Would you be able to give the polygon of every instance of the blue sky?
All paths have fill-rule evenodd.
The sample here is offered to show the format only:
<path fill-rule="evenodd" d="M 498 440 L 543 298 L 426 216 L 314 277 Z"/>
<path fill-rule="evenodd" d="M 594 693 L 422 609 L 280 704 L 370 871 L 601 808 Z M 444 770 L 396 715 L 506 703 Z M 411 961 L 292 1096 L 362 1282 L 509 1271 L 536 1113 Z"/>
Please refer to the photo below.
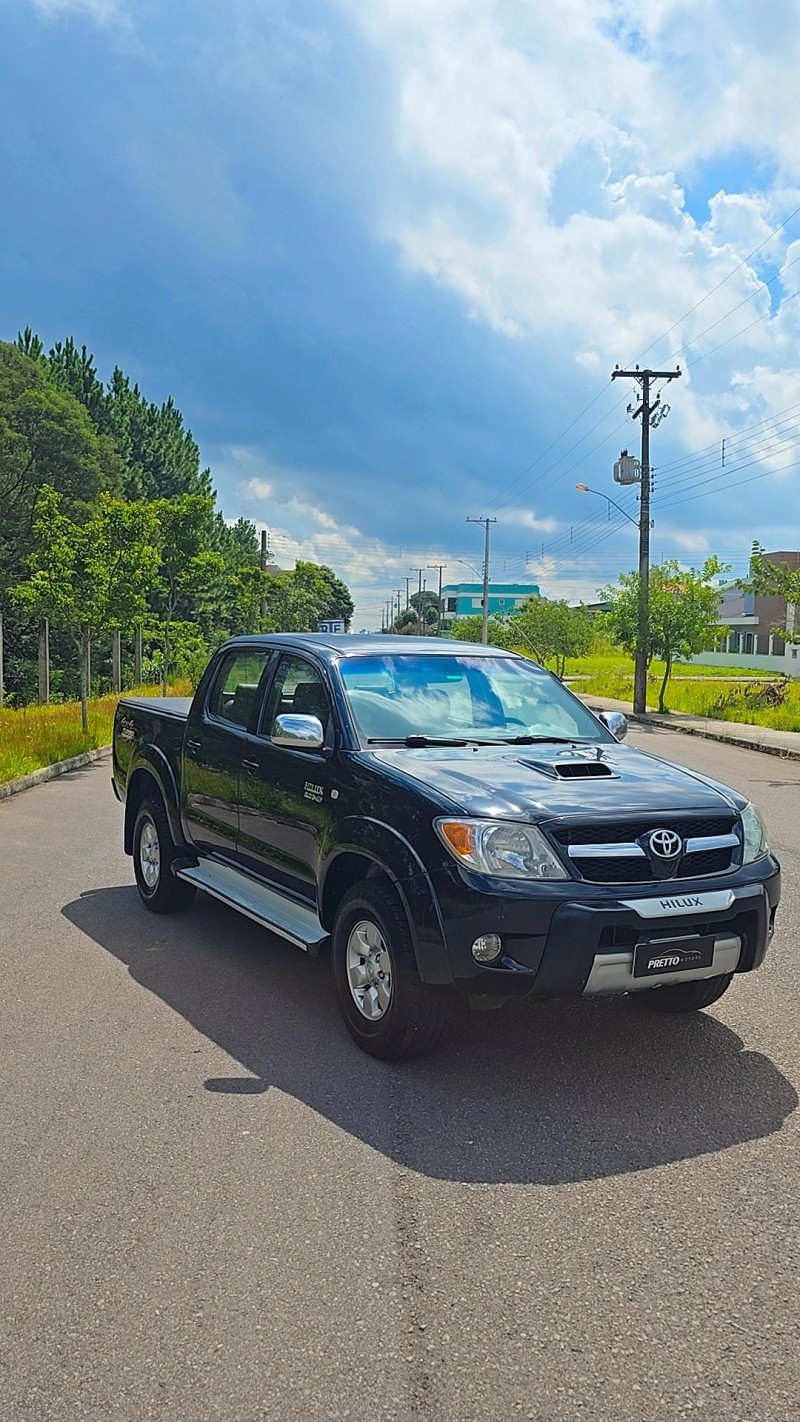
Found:
<path fill-rule="evenodd" d="M 785 543 L 787 501 L 793 501 L 793 406 L 800 408 L 796 307 L 774 299 L 793 295 L 800 217 L 743 261 L 798 205 L 797 36 L 758 24 L 758 6 L 660 0 L 632 40 L 633 6 L 596 0 L 561 0 L 536 17 L 521 0 L 259 0 L 129 0 L 6 0 L 0 15 L 0 337 L 30 323 L 48 343 L 69 333 L 90 345 L 103 372 L 119 362 L 154 400 L 174 395 L 212 465 L 223 511 L 268 525 L 279 562 L 307 555 L 327 561 L 355 587 L 362 626 L 379 623 L 381 602 L 414 566 L 446 560 L 448 577 L 471 577 L 459 557 L 480 564 L 480 534 L 465 518 L 495 513 L 493 576 L 534 579 L 553 596 L 587 597 L 631 563 L 635 538 L 624 518 L 574 490 L 580 480 L 636 508 L 610 481 L 612 459 L 639 436 L 623 412 L 632 390 L 606 386 L 611 368 L 653 343 L 652 362 L 691 362 L 668 396 L 673 411 L 654 437 L 654 462 L 660 465 L 653 552 L 695 562 L 718 550 L 741 568 L 752 536 Z M 715 469 L 713 449 L 726 436 L 737 481 Z"/>

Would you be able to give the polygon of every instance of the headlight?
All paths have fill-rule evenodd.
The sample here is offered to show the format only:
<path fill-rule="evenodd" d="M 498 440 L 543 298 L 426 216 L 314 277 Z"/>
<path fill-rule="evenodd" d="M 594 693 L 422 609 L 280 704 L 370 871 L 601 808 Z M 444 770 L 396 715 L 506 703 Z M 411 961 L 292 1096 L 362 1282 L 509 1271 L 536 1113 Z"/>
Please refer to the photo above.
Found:
<path fill-rule="evenodd" d="M 477 873 L 508 879 L 561 880 L 568 878 L 568 874 L 540 832 L 531 826 L 515 823 L 469 819 L 443 819 L 435 820 L 435 828 L 444 845 L 456 861 Z"/>
<path fill-rule="evenodd" d="M 743 862 L 748 863 L 752 862 L 767 854 L 769 850 L 766 827 L 760 814 L 753 804 L 748 804 L 741 813 L 744 838 L 744 847 Z"/>

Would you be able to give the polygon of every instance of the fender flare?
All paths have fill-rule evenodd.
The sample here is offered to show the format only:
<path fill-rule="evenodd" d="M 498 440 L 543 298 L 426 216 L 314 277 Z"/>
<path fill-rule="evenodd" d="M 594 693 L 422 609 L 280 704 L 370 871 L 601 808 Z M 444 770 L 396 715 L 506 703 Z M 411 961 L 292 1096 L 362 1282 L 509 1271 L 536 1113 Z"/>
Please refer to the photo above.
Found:
<path fill-rule="evenodd" d="M 432 880 L 421 858 L 408 840 L 386 823 L 372 818 L 352 816 L 346 819 L 338 826 L 337 844 L 325 857 L 320 869 L 319 901 L 322 909 L 325 901 L 325 888 L 330 872 L 343 855 L 356 854 L 368 859 L 388 877 L 400 898 L 408 919 L 419 975 L 424 982 L 434 984 L 452 984 L 453 976 L 449 963 L 442 915 Z"/>
<path fill-rule="evenodd" d="M 133 830 L 134 820 L 133 807 L 137 802 L 131 798 L 131 790 L 138 776 L 143 773 L 152 780 L 159 792 L 164 805 L 171 836 L 175 847 L 182 846 L 185 842 L 179 815 L 179 792 L 174 773 L 167 758 L 157 746 L 147 745 L 132 761 L 128 771 L 125 801 L 124 848 L 127 855 L 133 852 Z"/>

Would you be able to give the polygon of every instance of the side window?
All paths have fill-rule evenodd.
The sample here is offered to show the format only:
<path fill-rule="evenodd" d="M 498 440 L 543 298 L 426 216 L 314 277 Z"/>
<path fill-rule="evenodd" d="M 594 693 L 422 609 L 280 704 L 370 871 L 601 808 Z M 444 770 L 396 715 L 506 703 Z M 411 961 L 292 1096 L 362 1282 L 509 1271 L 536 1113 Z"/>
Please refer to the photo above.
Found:
<path fill-rule="evenodd" d="M 328 742 L 330 733 L 330 705 L 327 691 L 317 670 L 303 658 L 287 655 L 282 657 L 265 706 L 260 729 L 261 735 L 270 736 L 277 716 L 285 714 L 315 715 L 321 722 Z"/>
<path fill-rule="evenodd" d="M 272 653 L 268 650 L 262 651 L 244 648 L 230 653 L 223 661 L 213 684 L 208 704 L 208 710 L 211 715 L 242 728 L 247 728 L 257 695 L 260 681 Z"/>

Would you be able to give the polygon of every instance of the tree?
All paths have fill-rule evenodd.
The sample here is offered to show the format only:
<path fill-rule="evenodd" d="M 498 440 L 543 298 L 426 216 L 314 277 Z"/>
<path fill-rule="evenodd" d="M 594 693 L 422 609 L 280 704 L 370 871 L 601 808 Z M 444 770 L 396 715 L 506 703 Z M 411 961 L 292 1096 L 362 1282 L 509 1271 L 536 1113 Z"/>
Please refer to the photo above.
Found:
<path fill-rule="evenodd" d="M 447 632 L 448 637 L 467 642 L 482 643 L 482 618 L 479 614 L 454 620 L 448 625 Z M 488 641 L 490 645 L 508 649 L 512 648 L 514 644 L 511 620 L 491 615 L 488 620 Z"/>
<path fill-rule="evenodd" d="M 0 561 L 0 591 L 23 576 L 26 559 L 32 548 L 34 515 L 38 494 L 46 482 L 63 497 L 65 510 L 79 520 L 84 517 L 103 486 L 114 484 L 104 467 L 104 448 L 83 406 L 69 394 L 56 388 L 41 361 L 25 355 L 12 344 L 0 342 Z"/>
<path fill-rule="evenodd" d="M 520 610 L 510 618 L 509 627 L 544 666 L 550 660 L 554 661 L 556 674 L 563 677 L 567 659 L 585 655 L 591 648 L 594 632 L 590 616 L 581 608 L 571 608 L 565 600 L 552 600 L 536 596 L 528 599 Z"/>
<path fill-rule="evenodd" d="M 240 635 L 253 632 L 259 627 L 261 600 L 267 584 L 267 574 L 261 570 L 259 540 L 254 523 L 242 518 L 228 525 L 218 512 L 214 519 L 211 538 L 212 547 L 222 558 L 222 571 L 217 583 L 217 598 L 212 609 L 207 630 L 210 635 L 222 630 L 228 635 Z"/>
<path fill-rule="evenodd" d="M 650 570 L 647 655 L 648 667 L 654 655 L 664 660 L 665 670 L 659 691 L 658 711 L 665 712 L 665 696 L 674 661 L 700 652 L 724 630 L 719 627 L 719 591 L 712 581 L 727 570 L 716 557 L 710 557 L 700 570 L 683 570 L 676 560 L 668 560 Z M 607 619 L 614 638 L 631 656 L 635 655 L 638 636 L 638 572 L 621 574 L 618 585 L 605 588 L 602 595 L 611 604 Z"/>
<path fill-rule="evenodd" d="M 170 634 L 172 622 L 182 605 L 191 600 L 194 611 L 202 609 L 203 603 L 213 604 L 217 584 L 224 571 L 224 557 L 209 547 L 209 533 L 212 515 L 212 499 L 202 494 L 185 494 L 171 499 L 156 500 L 151 505 L 155 519 L 160 560 L 158 586 L 161 596 L 160 622 L 163 652 L 162 694 L 167 695 L 170 668 Z"/>
<path fill-rule="evenodd" d="M 776 564 L 768 559 L 763 548 L 757 541 L 752 545 L 750 581 L 741 584 L 745 590 L 763 596 L 784 598 L 787 604 L 787 613 L 782 622 L 772 628 L 786 643 L 800 643 L 800 620 L 795 609 L 800 608 L 800 569 L 793 570 L 785 563 Z"/>
<path fill-rule="evenodd" d="M 349 630 L 354 611 L 354 603 L 347 585 L 326 565 L 308 565 L 316 567 L 317 576 L 326 587 L 326 597 L 320 621 L 341 620 L 345 626 L 345 630 Z"/>
<path fill-rule="evenodd" d="M 30 577 L 15 589 L 15 597 L 21 606 L 69 631 L 79 657 L 82 729 L 88 732 L 88 656 L 91 639 L 112 630 L 128 627 L 146 612 L 146 593 L 157 574 L 159 558 L 154 543 L 157 530 L 155 511 L 143 503 L 128 503 L 103 492 L 88 518 L 80 524 L 63 511 L 61 495 L 51 486 L 43 485 L 37 499 L 33 529 L 34 547 L 29 559 Z"/>
<path fill-rule="evenodd" d="M 408 608 L 397 614 L 391 627 L 392 631 L 410 635 L 426 635 L 431 628 L 436 628 L 440 620 L 438 594 L 428 590 L 422 590 L 411 595 Z"/>
<path fill-rule="evenodd" d="M 171 397 L 160 406 L 148 401 L 117 366 L 112 373 L 108 388 L 108 416 L 109 428 L 126 465 L 127 475 L 126 493 L 129 497 L 150 499 L 169 498 L 191 493 L 211 496 L 210 470 L 201 470 L 198 447 L 191 433 L 184 428 L 183 418 Z"/>

